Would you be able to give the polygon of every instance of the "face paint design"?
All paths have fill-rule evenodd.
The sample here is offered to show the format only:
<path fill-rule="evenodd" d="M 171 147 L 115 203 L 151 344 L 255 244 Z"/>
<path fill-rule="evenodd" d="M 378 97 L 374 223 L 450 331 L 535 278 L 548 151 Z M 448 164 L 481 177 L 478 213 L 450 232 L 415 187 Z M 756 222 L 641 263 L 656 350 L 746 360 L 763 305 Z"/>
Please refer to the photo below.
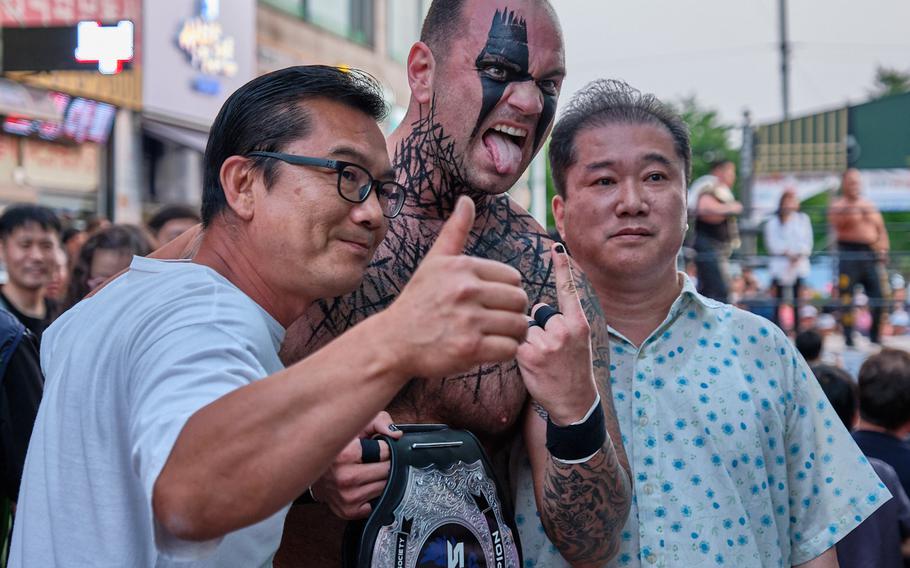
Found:
<path fill-rule="evenodd" d="M 499 102 L 509 84 L 515 82 L 536 81 L 529 71 L 529 53 L 526 21 L 511 10 L 496 11 L 494 15 L 486 44 L 475 61 L 482 87 L 482 106 L 471 136 L 476 136 L 482 123 Z M 535 134 L 534 148 L 537 149 L 544 133 L 552 120 L 555 113 L 557 94 L 555 88 L 546 89 L 538 85 L 543 95 L 543 108 L 541 112 Z"/>

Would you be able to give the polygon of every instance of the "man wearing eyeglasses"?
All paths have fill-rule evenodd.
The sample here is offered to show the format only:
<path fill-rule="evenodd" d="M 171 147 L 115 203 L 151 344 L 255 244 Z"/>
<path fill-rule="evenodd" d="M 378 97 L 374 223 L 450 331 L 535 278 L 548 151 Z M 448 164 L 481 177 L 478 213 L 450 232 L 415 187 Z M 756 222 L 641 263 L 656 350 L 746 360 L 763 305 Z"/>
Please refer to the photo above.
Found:
<path fill-rule="evenodd" d="M 205 156 L 202 242 L 193 261 L 161 261 L 136 257 L 128 271 L 63 315 L 45 334 L 42 354 L 47 386 L 26 461 L 11 555 L 11 566 L 131 566 L 256 567 L 272 565 L 288 507 L 329 465 L 333 456 L 385 406 L 411 376 L 440 377 L 462 372 L 481 361 L 511 360 L 526 333 L 526 299 L 517 270 L 500 263 L 465 257 L 462 252 L 474 216 L 471 201 L 462 199 L 425 260 L 393 307 L 364 322 L 303 361 L 284 369 L 277 355 L 285 330 L 313 301 L 353 291 L 402 203 L 402 189 L 393 179 L 384 139 L 376 122 L 385 112 L 379 85 L 366 75 L 313 65 L 286 69 L 254 79 L 227 99 L 212 128 Z M 476 297 L 456 294 L 465 287 L 478 291 Z"/>
<path fill-rule="evenodd" d="M 505 194 L 518 180 L 541 147 L 552 124 L 565 69 L 562 33 L 552 8 L 544 1 L 513 3 L 485 0 L 455 2 L 436 0 L 429 9 L 420 41 L 412 47 L 407 64 L 411 95 L 408 112 L 388 142 L 394 168 L 408 191 L 402 213 L 393 223 L 356 293 L 312 308 L 305 319 L 291 327 L 282 355 L 287 362 L 299 359 L 363 319 L 391 305 L 431 247 L 460 195 L 470 195 L 478 210 L 468 243 L 467 254 L 508 263 L 522 273 L 522 284 L 534 304 L 557 306 L 552 243 L 544 228 Z M 562 323 L 533 328 L 517 362 L 490 363 L 435 381 L 411 381 L 395 398 L 387 410 L 396 423 L 443 423 L 475 433 L 495 461 L 511 448 L 513 461 L 530 460 L 538 508 L 547 534 L 563 556 L 574 565 L 602 565 L 615 552 L 630 500 L 627 460 L 622 448 L 609 386 L 607 334 L 594 294 L 579 274 L 578 290 L 591 330 L 593 362 L 585 356 L 566 361 L 556 354 L 571 351 L 576 340 L 563 333 Z M 373 510 L 370 502 L 381 495 L 389 474 L 388 454 L 383 443 L 382 463 L 363 464 L 359 440 L 353 440 L 311 492 L 318 503 L 294 507 L 289 515 L 282 548 L 277 559 L 282 566 L 339 564 L 344 519 L 364 518 Z M 548 420 L 560 427 L 588 417 L 598 394 L 606 418 L 607 442 L 584 462 L 568 464 L 548 450 Z M 529 358 L 540 364 L 530 369 Z"/>

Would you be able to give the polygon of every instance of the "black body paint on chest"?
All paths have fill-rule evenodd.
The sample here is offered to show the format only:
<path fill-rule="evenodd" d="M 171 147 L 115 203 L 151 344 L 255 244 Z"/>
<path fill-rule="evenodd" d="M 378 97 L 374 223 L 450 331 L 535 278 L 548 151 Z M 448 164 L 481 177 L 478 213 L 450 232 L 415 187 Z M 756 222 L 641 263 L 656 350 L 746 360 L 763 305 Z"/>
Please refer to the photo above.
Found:
<path fill-rule="evenodd" d="M 487 42 L 475 61 L 482 87 L 482 106 L 471 137 L 477 135 L 482 123 L 499 102 L 510 83 L 517 82 L 536 81 L 529 71 L 529 51 L 526 21 L 508 9 L 495 11 L 488 37 Z M 539 117 L 535 134 L 534 149 L 538 148 L 544 133 L 554 117 L 557 97 L 543 92 L 543 108 Z M 500 78 L 491 77 L 489 70 L 494 67 L 502 70 L 506 73 Z"/>

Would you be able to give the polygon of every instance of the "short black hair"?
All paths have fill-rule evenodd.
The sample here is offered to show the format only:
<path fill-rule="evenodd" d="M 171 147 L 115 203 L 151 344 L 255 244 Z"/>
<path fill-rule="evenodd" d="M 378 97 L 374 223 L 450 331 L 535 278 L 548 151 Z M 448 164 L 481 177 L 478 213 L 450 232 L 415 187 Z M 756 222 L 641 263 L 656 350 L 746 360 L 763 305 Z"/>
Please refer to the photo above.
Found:
<path fill-rule="evenodd" d="M 812 367 L 812 371 L 831 405 L 848 430 L 852 430 L 853 424 L 856 414 L 858 403 L 856 392 L 856 387 L 852 378 L 845 370 L 831 365 L 821 364 Z"/>
<path fill-rule="evenodd" d="M 63 245 L 67 244 L 70 240 L 84 232 L 71 225 L 64 228 L 61 233 L 61 241 Z"/>
<path fill-rule="evenodd" d="M 465 0 L 434 0 L 431 4 L 425 17 L 421 30 L 420 41 L 428 45 L 435 56 L 445 53 L 453 36 L 461 29 L 461 13 Z"/>
<path fill-rule="evenodd" d="M 59 218 L 51 209 L 37 204 L 11 204 L 0 216 L 0 239 L 6 239 L 17 229 L 31 223 L 35 223 L 47 231 L 51 231 L 60 236 L 62 228 Z"/>
<path fill-rule="evenodd" d="M 871 356 L 864 362 L 859 371 L 860 415 L 865 421 L 890 430 L 895 430 L 910 422 L 910 353 L 895 349 L 886 348 Z"/>
<path fill-rule="evenodd" d="M 713 172 L 717 169 L 728 164 L 733 164 L 735 168 L 735 163 L 733 160 L 725 158 L 722 158 L 711 161 L 709 165 L 709 171 Z"/>
<path fill-rule="evenodd" d="M 447 54 L 451 40 L 459 34 L 463 34 L 462 13 L 466 0 L 433 0 L 427 12 L 421 29 L 420 40 L 428 46 L 436 59 L 441 59 Z M 556 20 L 556 14 L 548 0 L 538 0 L 538 5 L 543 5 L 549 12 L 552 18 Z"/>
<path fill-rule="evenodd" d="M 823 344 L 823 339 L 822 335 L 813 329 L 800 332 L 795 339 L 795 344 L 797 349 L 807 361 L 812 361 L 819 358 Z"/>
<path fill-rule="evenodd" d="M 685 180 L 688 187 L 691 171 L 691 147 L 689 129 L 680 115 L 670 106 L 662 102 L 651 94 L 644 94 L 622 81 L 601 79 L 591 82 L 573 96 L 553 130 L 549 146 L 549 158 L 555 186 L 558 194 L 565 199 L 567 171 L 576 161 L 574 142 L 582 131 L 615 123 L 626 124 L 649 124 L 660 125 L 667 129 L 673 140 L 676 153 L 684 162 Z"/>
<path fill-rule="evenodd" d="M 151 217 L 147 222 L 147 226 L 153 233 L 157 234 L 165 224 L 176 219 L 191 219 L 198 223 L 201 219 L 198 209 L 189 205 L 181 204 L 166 204 L 159 208 Z"/>
<path fill-rule="evenodd" d="M 363 112 L 378 122 L 385 118 L 387 109 L 379 82 L 366 72 L 319 65 L 289 67 L 260 76 L 243 85 L 225 101 L 211 128 L 203 161 L 203 193 L 201 214 L 203 225 L 207 227 L 216 215 L 223 211 L 227 205 L 220 179 L 221 168 L 226 159 L 235 155 L 245 155 L 254 151 L 281 152 L 288 143 L 307 136 L 311 125 L 311 116 L 301 103 L 309 99 L 323 98 L 339 102 Z M 261 170 L 267 188 L 273 184 L 276 170 L 275 160 L 257 157 L 252 159 L 255 167 Z"/>

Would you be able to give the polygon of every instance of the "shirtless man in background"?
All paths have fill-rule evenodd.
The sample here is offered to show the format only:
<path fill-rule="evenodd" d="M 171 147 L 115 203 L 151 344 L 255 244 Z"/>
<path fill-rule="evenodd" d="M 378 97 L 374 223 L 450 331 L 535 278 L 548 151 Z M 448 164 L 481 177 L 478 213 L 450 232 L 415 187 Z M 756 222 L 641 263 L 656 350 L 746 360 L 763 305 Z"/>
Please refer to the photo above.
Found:
<path fill-rule="evenodd" d="M 862 284 L 870 302 L 872 315 L 872 327 L 870 331 L 870 341 L 879 343 L 881 317 L 883 310 L 883 272 L 890 246 L 889 239 L 882 215 L 873 203 L 862 196 L 862 181 L 860 171 L 851 167 L 842 175 L 842 195 L 829 205 L 828 222 L 834 230 L 840 255 L 838 285 L 843 310 L 841 316 L 846 345 L 853 346 L 853 300 L 854 286 Z"/>
<path fill-rule="evenodd" d="M 387 142 L 400 182 L 409 189 L 404 210 L 391 226 L 360 288 L 351 295 L 322 304 L 289 329 L 283 352 L 284 361 L 298 360 L 393 301 L 430 248 L 459 195 L 471 196 L 478 215 L 465 248 L 468 255 L 501 261 L 518 269 L 532 305 L 543 302 L 557 307 L 551 240 L 544 228 L 505 194 L 517 181 L 541 147 L 551 126 L 565 70 L 561 29 L 552 8 L 546 1 L 436 0 L 428 12 L 420 41 L 412 47 L 407 66 L 411 95 L 407 115 Z M 628 463 L 621 446 L 609 382 L 608 341 L 603 317 L 587 281 L 577 273 L 579 298 L 590 326 L 590 358 L 564 356 L 577 346 L 567 334 L 553 340 L 555 348 L 532 364 L 522 360 L 480 367 L 466 374 L 423 383 L 412 381 L 389 405 L 390 420 L 400 423 L 443 423 L 473 432 L 493 458 L 521 436 L 532 468 L 538 508 L 548 536 L 567 560 L 577 565 L 602 565 L 615 553 L 630 501 Z M 389 472 L 388 451 L 383 443 L 381 464 L 362 464 L 358 439 L 337 457 L 334 468 L 310 489 L 319 504 L 297 506 L 290 512 L 276 566 L 295 566 L 305 558 L 309 565 L 338 565 L 345 520 L 367 517 L 371 500 L 381 495 Z M 609 435 L 602 449 L 587 462 L 568 466 L 552 458 L 546 446 L 547 414 L 555 424 L 569 424 L 583 418 L 599 392 Z"/>

